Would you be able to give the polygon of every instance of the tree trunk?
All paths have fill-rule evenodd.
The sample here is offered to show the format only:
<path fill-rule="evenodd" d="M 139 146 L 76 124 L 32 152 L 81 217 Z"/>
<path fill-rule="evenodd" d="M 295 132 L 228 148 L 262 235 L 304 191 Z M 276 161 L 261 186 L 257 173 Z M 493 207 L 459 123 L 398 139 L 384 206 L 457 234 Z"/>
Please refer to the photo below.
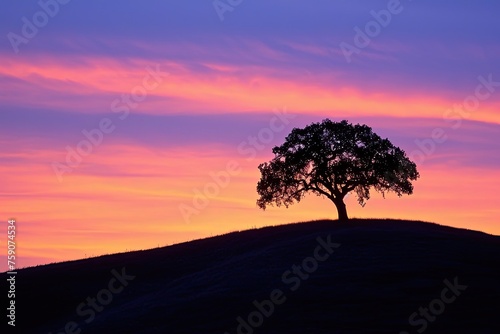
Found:
<path fill-rule="evenodd" d="M 336 206 L 338 213 L 338 220 L 343 221 L 347 221 L 348 219 L 348 217 L 345 202 L 344 204 L 343 199 L 338 199 L 334 201 L 334 203 Z"/>

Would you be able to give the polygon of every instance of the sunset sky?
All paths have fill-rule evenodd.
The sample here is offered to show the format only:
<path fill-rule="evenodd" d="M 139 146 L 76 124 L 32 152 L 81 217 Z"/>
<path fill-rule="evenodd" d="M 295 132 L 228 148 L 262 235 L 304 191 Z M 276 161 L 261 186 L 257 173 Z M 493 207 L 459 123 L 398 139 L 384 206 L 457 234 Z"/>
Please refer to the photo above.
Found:
<path fill-rule="evenodd" d="M 18 267 L 156 247 L 256 227 L 325 218 L 337 218 L 336 208 L 328 200 L 311 195 L 289 208 L 270 208 L 263 212 L 256 205 L 256 184 L 259 179 L 258 165 L 273 158 L 271 151 L 292 129 L 328 118 L 370 125 L 376 133 L 405 150 L 417 164 L 421 176 L 411 196 L 374 196 L 361 208 L 353 195 L 346 200 L 350 216 L 423 220 L 500 235 L 500 207 L 497 193 L 500 177 L 500 2 L 487 0 L 469 1 L 393 0 L 389 1 L 307 0 L 136 1 L 8 0 L 0 13 L 0 190 L 2 229 L 1 272 L 6 270 L 7 219 L 16 218 Z"/>

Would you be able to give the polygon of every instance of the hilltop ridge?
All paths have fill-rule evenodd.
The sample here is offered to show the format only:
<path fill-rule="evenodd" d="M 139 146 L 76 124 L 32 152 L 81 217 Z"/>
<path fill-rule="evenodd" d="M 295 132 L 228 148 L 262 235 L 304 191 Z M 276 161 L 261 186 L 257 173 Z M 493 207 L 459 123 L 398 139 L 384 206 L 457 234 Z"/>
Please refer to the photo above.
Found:
<path fill-rule="evenodd" d="M 500 304 L 500 237 L 479 232 L 414 221 L 369 219 L 354 219 L 347 222 L 325 220 L 268 227 L 232 233 L 155 249 L 116 254 L 22 269 L 17 272 L 17 327 L 24 333 L 75 333 L 80 329 L 82 333 L 365 333 L 415 333 L 420 330 L 430 333 L 494 333 L 500 330 L 497 315 Z"/>

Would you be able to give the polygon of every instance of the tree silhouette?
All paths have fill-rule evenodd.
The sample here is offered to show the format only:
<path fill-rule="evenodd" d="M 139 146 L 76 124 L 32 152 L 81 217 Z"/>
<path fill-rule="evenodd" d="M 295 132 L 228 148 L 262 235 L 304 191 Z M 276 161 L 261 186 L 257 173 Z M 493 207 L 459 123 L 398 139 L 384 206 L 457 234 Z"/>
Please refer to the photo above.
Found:
<path fill-rule="evenodd" d="M 359 204 L 363 206 L 370 197 L 370 187 L 381 193 L 385 197 L 386 192 L 394 192 L 399 196 L 413 193 L 412 180 L 416 180 L 419 176 L 415 163 L 408 159 L 404 151 L 394 145 L 387 139 L 383 139 L 372 131 L 367 125 L 353 125 L 344 120 L 337 123 L 325 118 L 321 123 L 313 123 L 302 129 L 294 128 L 286 138 L 284 144 L 274 147 L 272 151 L 275 156 L 271 161 L 259 165 L 261 178 L 257 185 L 257 191 L 260 196 L 256 205 L 265 210 L 267 205 L 288 206 L 301 200 L 307 192 L 325 196 L 333 202 L 337 208 L 339 220 L 347 220 L 348 216 L 344 200 L 345 196 L 352 191 L 357 195 Z"/>

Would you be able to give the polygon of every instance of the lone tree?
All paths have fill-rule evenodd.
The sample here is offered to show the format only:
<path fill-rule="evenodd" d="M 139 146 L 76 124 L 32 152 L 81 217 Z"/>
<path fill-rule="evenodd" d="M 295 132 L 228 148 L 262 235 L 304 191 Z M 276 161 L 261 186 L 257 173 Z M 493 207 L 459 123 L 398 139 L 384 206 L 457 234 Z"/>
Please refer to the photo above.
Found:
<path fill-rule="evenodd" d="M 267 205 L 288 206 L 301 200 L 307 192 L 325 196 L 333 202 L 337 208 L 339 220 L 347 220 L 348 216 L 344 200 L 345 196 L 352 191 L 356 193 L 359 204 L 363 206 L 370 197 L 371 186 L 385 197 L 385 193 L 391 191 L 400 196 L 413 193 L 413 186 L 411 182 L 419 177 L 415 163 L 408 158 L 403 150 L 395 146 L 387 139 L 383 139 L 372 131 L 370 127 L 358 124 L 354 125 L 346 121 L 336 122 L 326 119 L 319 123 L 313 123 L 302 129 L 296 128 L 287 136 L 284 144 L 274 147 L 272 151 L 275 156 L 271 161 L 259 165 L 261 178 L 257 185 L 257 191 L 260 196 L 256 205 L 265 210 Z"/>

